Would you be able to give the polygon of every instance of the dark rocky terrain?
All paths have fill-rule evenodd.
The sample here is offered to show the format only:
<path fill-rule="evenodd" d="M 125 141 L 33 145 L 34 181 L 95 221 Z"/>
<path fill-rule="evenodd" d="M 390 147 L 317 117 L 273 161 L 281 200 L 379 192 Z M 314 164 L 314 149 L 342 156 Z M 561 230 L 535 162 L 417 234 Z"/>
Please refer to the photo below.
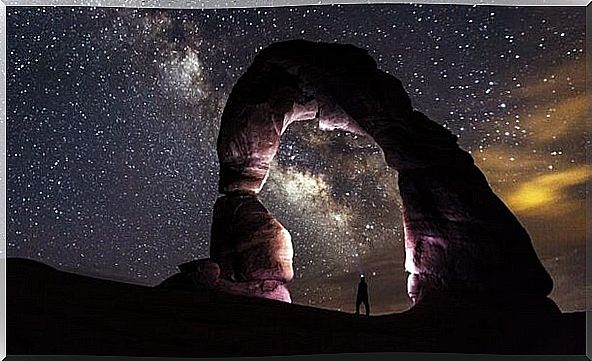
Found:
<path fill-rule="evenodd" d="M 210 290 L 192 292 L 133 285 L 62 272 L 38 262 L 24 259 L 8 258 L 7 263 L 7 354 L 70 354 L 189 357 L 212 356 L 246 356 L 389 351 L 524 354 L 585 354 L 585 313 L 559 313 L 552 302 L 531 302 L 527 299 L 499 300 L 484 300 L 476 297 L 428 299 L 405 313 L 367 317 L 308 307 L 266 299 L 232 295 Z"/>

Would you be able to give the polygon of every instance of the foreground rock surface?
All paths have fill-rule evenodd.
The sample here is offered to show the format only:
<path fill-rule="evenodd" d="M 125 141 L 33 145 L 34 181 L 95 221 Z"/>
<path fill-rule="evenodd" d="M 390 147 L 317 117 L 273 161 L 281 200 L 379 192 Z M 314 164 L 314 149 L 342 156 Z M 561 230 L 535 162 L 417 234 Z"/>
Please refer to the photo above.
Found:
<path fill-rule="evenodd" d="M 194 292 L 147 287 L 104 280 L 62 272 L 37 262 L 23 259 L 7 259 L 7 354 L 12 355 L 104 355 L 174 357 L 252 356 L 366 352 L 432 352 L 526 354 L 585 354 L 585 312 L 561 314 L 539 298 L 512 303 L 510 299 L 491 299 L 474 302 L 468 297 L 456 298 L 438 297 L 438 302 L 425 302 L 402 314 L 365 317 L 257 298 L 236 296 L 210 290 Z"/>
<path fill-rule="evenodd" d="M 202 259 L 186 263 L 179 266 L 181 272 L 170 277 L 165 280 L 157 286 L 159 288 L 173 290 L 180 290 L 196 292 L 207 290 L 226 292 L 232 294 L 271 299 L 291 303 L 291 296 L 283 280 L 265 279 L 257 280 L 259 279 L 236 281 L 238 280 L 229 280 L 221 277 L 220 267 L 217 263 L 210 259 Z"/>

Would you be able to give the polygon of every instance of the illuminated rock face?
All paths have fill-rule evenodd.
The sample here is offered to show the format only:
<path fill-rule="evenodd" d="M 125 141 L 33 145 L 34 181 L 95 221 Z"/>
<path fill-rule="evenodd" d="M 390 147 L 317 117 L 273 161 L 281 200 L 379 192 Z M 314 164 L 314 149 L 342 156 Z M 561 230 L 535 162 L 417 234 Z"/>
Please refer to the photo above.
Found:
<path fill-rule="evenodd" d="M 284 283 L 289 282 L 293 277 L 292 263 L 293 251 L 289 232 L 269 213 L 254 193 L 239 193 L 224 196 L 218 199 L 214 208 L 214 218 L 212 228 L 212 239 L 210 253 L 210 258 L 221 266 L 221 278 L 238 282 L 263 281 L 276 281 Z"/>
<path fill-rule="evenodd" d="M 180 273 L 173 275 L 158 285 L 164 288 L 191 290 L 213 289 L 236 294 L 273 299 L 285 302 L 291 302 L 291 297 L 286 285 L 293 277 L 292 261 L 293 252 L 290 234 L 260 202 L 255 192 L 236 190 L 219 198 L 214 207 L 214 215 L 212 224 L 210 258 L 196 260 L 179 265 Z"/>
<path fill-rule="evenodd" d="M 474 164 L 472 157 L 458 146 L 456 136 L 411 107 L 411 101 L 398 79 L 377 69 L 376 63 L 364 50 L 348 45 L 327 44 L 302 41 L 290 41 L 272 45 L 260 52 L 250 67 L 234 86 L 223 112 L 217 150 L 220 162 L 219 191 L 224 194 L 216 203 L 211 243 L 212 258 L 220 265 L 222 279 L 234 282 L 272 281 L 284 284 L 292 278 L 291 258 L 292 252 L 289 234 L 258 200 L 257 195 L 265 183 L 272 159 L 277 151 L 282 133 L 294 121 L 318 120 L 323 130 L 345 130 L 373 138 L 382 149 L 388 165 L 398 171 L 398 179 L 403 207 L 406 255 L 406 269 L 409 273 L 408 294 L 416 301 L 436 292 L 545 296 L 551 292 L 553 282 L 537 257 L 528 234 L 510 211 L 491 190 L 485 177 Z"/>

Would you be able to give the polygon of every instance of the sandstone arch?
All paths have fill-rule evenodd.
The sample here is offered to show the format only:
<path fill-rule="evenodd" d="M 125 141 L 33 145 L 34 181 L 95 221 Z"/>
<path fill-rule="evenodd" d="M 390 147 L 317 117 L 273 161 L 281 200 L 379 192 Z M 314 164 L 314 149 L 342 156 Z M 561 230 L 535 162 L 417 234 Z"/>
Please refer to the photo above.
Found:
<path fill-rule="evenodd" d="M 447 130 L 412 108 L 411 102 L 398 79 L 381 71 L 367 52 L 354 46 L 296 41 L 275 43 L 262 51 L 233 88 L 223 113 L 217 147 L 220 164 L 219 192 L 223 194 L 215 204 L 211 244 L 211 258 L 220 268 L 220 277 L 241 292 L 289 301 L 289 294 L 283 285 L 292 279 L 292 247 L 289 233 L 263 206 L 257 196 L 268 175 L 270 163 L 278 148 L 282 133 L 292 122 L 318 120 L 322 129 L 341 129 L 372 137 L 383 150 L 387 164 L 398 171 L 405 232 L 406 270 L 410 273 L 407 287 L 409 296 L 416 301 L 434 293 L 517 295 L 544 297 L 552 290 L 552 280 L 538 259 L 528 234 L 511 212 L 491 190 L 485 177 L 475 165 L 471 156 L 458 146 L 456 137 Z"/>

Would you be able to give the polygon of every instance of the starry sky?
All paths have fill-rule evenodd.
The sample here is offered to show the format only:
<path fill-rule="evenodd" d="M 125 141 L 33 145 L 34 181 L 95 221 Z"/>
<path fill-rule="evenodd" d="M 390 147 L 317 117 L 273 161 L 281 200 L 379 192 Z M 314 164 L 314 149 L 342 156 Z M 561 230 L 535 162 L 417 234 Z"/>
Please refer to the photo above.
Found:
<path fill-rule="evenodd" d="M 8 256 L 32 258 L 64 270 L 137 284 L 154 285 L 176 272 L 176 265 L 194 259 L 207 257 L 213 205 L 217 197 L 218 164 L 215 147 L 221 113 L 231 88 L 261 49 L 276 41 L 296 39 L 353 44 L 368 50 L 381 69 L 401 79 L 415 107 L 459 136 L 459 144 L 473 155 L 494 190 L 527 227 L 537 251 L 556 283 L 552 297 L 564 311 L 585 310 L 585 184 L 592 176 L 585 159 L 586 136 L 585 53 L 585 7 L 524 7 L 421 5 L 399 4 L 285 7 L 250 9 L 185 10 L 72 7 L 7 8 L 7 236 Z M 399 312 L 410 306 L 405 289 L 403 234 L 396 172 L 386 167 L 380 148 L 367 139 L 340 132 L 321 132 L 313 122 L 293 124 L 286 132 L 260 199 L 291 233 L 295 250 L 294 267 L 296 275 L 290 286 L 293 302 L 352 312 L 359 274 L 366 274 L 373 313 Z"/>

